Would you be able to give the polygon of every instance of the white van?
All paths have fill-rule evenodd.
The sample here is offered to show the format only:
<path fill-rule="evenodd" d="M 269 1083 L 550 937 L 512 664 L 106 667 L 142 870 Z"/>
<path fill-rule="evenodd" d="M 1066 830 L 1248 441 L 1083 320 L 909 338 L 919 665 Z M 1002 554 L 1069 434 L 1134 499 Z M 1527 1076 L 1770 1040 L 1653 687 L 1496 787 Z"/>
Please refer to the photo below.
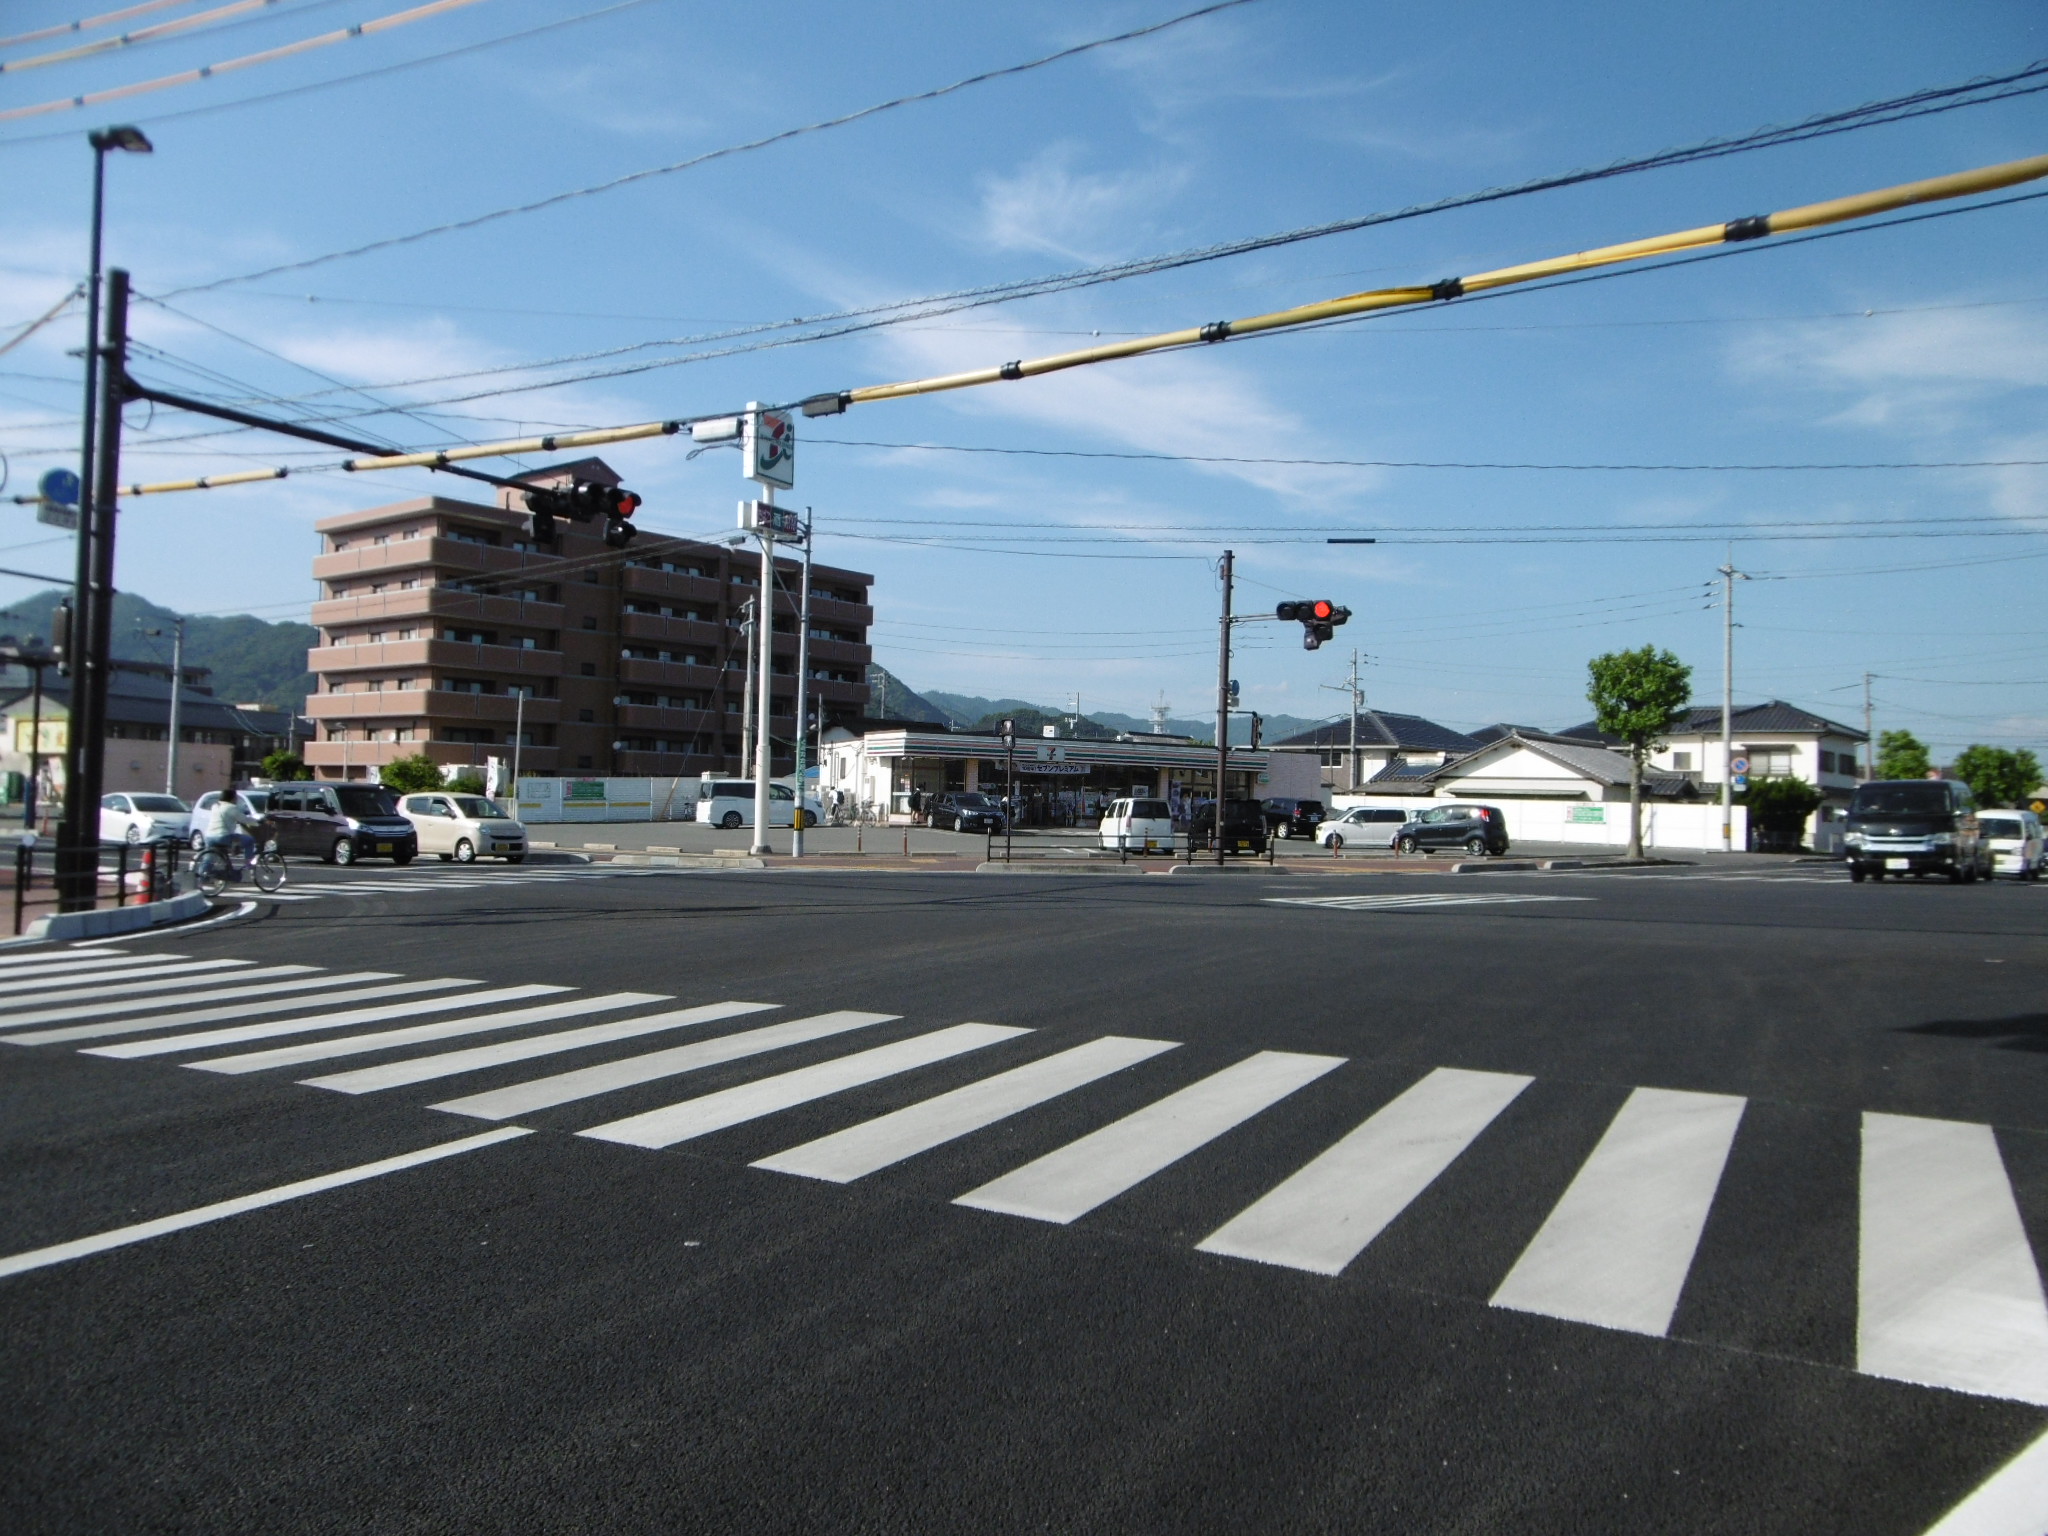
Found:
<path fill-rule="evenodd" d="M 1169 804 L 1163 799 L 1118 799 L 1110 804 L 1099 824 L 1099 845 L 1108 850 L 1126 849 L 1131 852 L 1163 851 L 1170 854 L 1174 849 L 1174 831 Z"/>
<path fill-rule="evenodd" d="M 2020 880 L 2039 880 L 2044 856 L 2043 827 L 2034 812 L 2024 809 L 1979 810 L 1978 817 L 1979 835 L 1990 854 L 1993 875 L 2009 874 Z"/>
<path fill-rule="evenodd" d="M 732 829 L 753 825 L 755 805 L 755 783 L 751 780 L 725 780 L 708 778 L 701 781 L 694 817 L 698 823 Z M 769 785 L 769 824 L 771 828 L 794 826 L 796 814 L 796 795 L 791 786 L 771 781 Z M 804 827 L 818 826 L 822 819 L 822 807 L 815 797 L 807 797 L 804 808 Z"/>

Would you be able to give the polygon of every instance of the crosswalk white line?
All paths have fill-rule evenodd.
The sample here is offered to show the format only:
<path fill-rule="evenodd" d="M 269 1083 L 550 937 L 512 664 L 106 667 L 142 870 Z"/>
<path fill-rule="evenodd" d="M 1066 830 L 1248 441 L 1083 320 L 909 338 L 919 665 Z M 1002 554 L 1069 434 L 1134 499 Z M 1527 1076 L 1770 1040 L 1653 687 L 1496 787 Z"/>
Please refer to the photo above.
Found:
<path fill-rule="evenodd" d="M 235 1075 L 394 1048 L 418 1043 L 514 1028 L 523 1025 L 673 1000 L 666 995 L 624 992 L 566 1000 L 514 1010 L 313 1041 L 185 1063 L 190 1069 Z"/>
<path fill-rule="evenodd" d="M 756 1161 L 752 1166 L 844 1184 L 963 1136 L 1175 1048 L 1178 1042 L 1114 1036 L 1100 1038 Z"/>
<path fill-rule="evenodd" d="M 22 1045 L 52 1044 L 153 1031 L 194 1017 L 189 1012 L 160 1017 L 160 1010 L 176 999 L 144 998 L 50 1010 L 0 1020 L 0 1027 L 19 1028 L 24 1025 L 51 1023 L 70 1018 L 90 1018 L 97 1022 L 0 1036 L 0 1042 Z M 312 1001 L 290 995 L 341 987 L 361 982 L 390 979 L 397 973 L 366 971 L 319 974 L 294 980 L 267 980 L 243 986 L 226 986 L 200 994 L 183 994 L 205 998 L 210 1003 L 227 1003 L 234 999 L 253 998 L 259 1001 L 197 1011 L 202 1019 L 226 1018 L 278 1011 Z M 143 1017 L 115 1018 L 111 1015 L 147 1014 Z"/>
<path fill-rule="evenodd" d="M 34 949 L 15 955 L 0 955 L 0 972 L 52 963 L 87 962 L 110 956 L 133 958 L 185 958 L 181 956 L 136 956 L 126 951 L 108 949 L 71 947 L 62 949 Z"/>
<path fill-rule="evenodd" d="M 1530 1077 L 1441 1067 L 1422 1078 L 1286 1180 L 1197 1245 L 1200 1251 L 1333 1275 L 1339 1274 L 1478 1137 L 1532 1081 Z"/>
<path fill-rule="evenodd" d="M 817 1040 L 898 1019 L 898 1015 L 850 1011 L 839 1011 L 774 1024 L 559 1074 L 432 1105 L 433 1109 L 484 1119 L 507 1119 L 555 1106 Z"/>
<path fill-rule="evenodd" d="M 1747 1102 L 1742 1097 L 1637 1087 L 1489 1302 L 1493 1306 L 1660 1337 L 1668 1332 Z"/>
<path fill-rule="evenodd" d="M 30 979 L 59 976 L 98 975 L 102 980 L 138 966 L 145 968 L 186 959 L 183 955 L 144 955 L 122 954 L 103 957 L 80 956 L 69 962 L 46 961 L 0 972 L 0 988 L 30 990 Z"/>
<path fill-rule="evenodd" d="M 17 1010 L 88 999 L 123 996 L 152 989 L 167 980 L 205 986 L 229 970 L 247 973 L 253 962 L 242 960 L 214 960 L 119 972 L 111 977 L 98 974 L 51 978 L 33 983 L 33 989 L 0 997 L 0 1017 Z M 297 966 L 299 972 L 315 967 Z"/>
<path fill-rule="evenodd" d="M 322 1014 L 295 1014 L 287 1018 L 163 1038 L 86 1049 L 81 1053 L 123 1059 L 158 1055 L 388 1020 L 481 1006 L 567 992 L 569 987 L 545 984 L 525 984 L 482 991 Z M 463 978 L 458 985 L 476 985 Z"/>
<path fill-rule="evenodd" d="M 2048 1529 L 2048 1434 L 2044 1434 L 2015 1456 L 1925 1532 L 1923 1536 L 2039 1536 Z"/>
<path fill-rule="evenodd" d="M 531 1134 L 527 1129 L 514 1126 L 491 1131 L 201 1207 L 0 1259 L 0 1279 L 105 1251 L 432 1162 Z"/>
<path fill-rule="evenodd" d="M 1591 897 L 1562 895 L 1478 892 L 1431 894 L 1432 893 L 1265 898 L 1266 903 L 1361 911 L 1410 910 L 1495 905 L 1592 901 Z"/>
<path fill-rule="evenodd" d="M 1986 1125 L 1868 1112 L 1863 1116 L 1859 1254 L 1857 1370 L 1865 1374 L 2048 1406 L 2048 1305 L 1993 1130 Z"/>
<path fill-rule="evenodd" d="M 781 1005 L 727 1001 L 415 1058 L 304 1080 L 302 1085 L 355 1094 L 418 1083 L 540 1057 L 769 1010 Z"/>
<path fill-rule="evenodd" d="M 1065 1224 L 1123 1193 L 1343 1063 L 1338 1057 L 1263 1050 L 955 1199 L 955 1204 Z"/>
<path fill-rule="evenodd" d="M 588 1138 L 650 1148 L 663 1148 L 879 1080 L 946 1060 L 1031 1032 L 1020 1027 L 964 1023 L 592 1127 L 577 1133 Z"/>

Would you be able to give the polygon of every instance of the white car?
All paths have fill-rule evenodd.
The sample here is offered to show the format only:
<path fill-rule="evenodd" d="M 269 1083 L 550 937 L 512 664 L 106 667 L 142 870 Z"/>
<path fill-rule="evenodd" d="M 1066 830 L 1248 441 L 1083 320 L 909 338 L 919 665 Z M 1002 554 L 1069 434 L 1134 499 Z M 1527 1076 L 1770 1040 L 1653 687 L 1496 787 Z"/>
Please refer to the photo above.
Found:
<path fill-rule="evenodd" d="M 434 853 L 442 860 L 468 864 L 480 857 L 503 857 L 509 863 L 520 863 L 526 858 L 528 838 L 523 824 L 512 818 L 488 798 L 470 794 L 436 793 L 406 796 L 400 803 L 400 812 L 416 829 L 420 854 Z"/>
<path fill-rule="evenodd" d="M 113 793 L 103 796 L 100 803 L 99 836 L 101 842 L 124 842 L 137 845 L 168 838 L 184 842 L 190 832 L 190 811 L 185 802 L 173 796 L 160 794 Z"/>
<path fill-rule="evenodd" d="M 1318 828 L 1317 839 L 1322 846 L 1338 849 L 1348 846 L 1379 848 L 1390 848 L 1398 830 L 1409 818 L 1411 812 L 1395 807 L 1354 807 L 1338 817 L 1324 821 Z"/>
<path fill-rule="evenodd" d="M 221 797 L 220 791 L 210 790 L 200 795 L 191 808 L 189 822 L 189 843 L 195 853 L 205 847 L 207 830 L 212 810 Z M 247 819 L 252 823 L 263 820 L 267 812 L 269 791 L 265 789 L 252 789 L 244 791 L 236 791 L 236 798 Z"/>
<path fill-rule="evenodd" d="M 1993 875 L 2009 874 L 2020 880 L 2038 880 L 2041 876 L 2044 854 L 2043 828 L 2038 817 L 2030 809 L 1979 810 L 1978 821 L 1980 838 L 1990 855 Z"/>
<path fill-rule="evenodd" d="M 1104 849 L 1135 852 L 1162 851 L 1171 854 L 1174 849 L 1174 830 L 1169 802 L 1157 799 L 1120 799 L 1111 803 L 1099 823 L 1099 846 Z"/>
<path fill-rule="evenodd" d="M 709 780 L 704 782 L 693 819 L 699 823 L 730 829 L 753 825 L 755 785 L 752 780 Z M 796 797 L 792 787 L 770 780 L 769 824 L 771 828 L 793 826 L 796 812 Z M 804 824 L 808 829 L 822 823 L 822 806 L 815 797 L 807 796 L 804 805 Z"/>

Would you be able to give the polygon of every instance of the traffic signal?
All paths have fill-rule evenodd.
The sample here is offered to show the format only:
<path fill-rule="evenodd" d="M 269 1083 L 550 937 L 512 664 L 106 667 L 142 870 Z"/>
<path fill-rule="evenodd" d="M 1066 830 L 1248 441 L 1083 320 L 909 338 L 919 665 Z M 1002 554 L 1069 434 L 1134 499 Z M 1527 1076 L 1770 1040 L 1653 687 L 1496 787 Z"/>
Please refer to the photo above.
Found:
<path fill-rule="evenodd" d="M 565 488 L 536 489 L 524 493 L 537 543 L 554 543 L 556 519 L 585 522 L 601 518 L 605 521 L 604 542 L 615 548 L 623 548 L 638 532 L 630 520 L 642 503 L 642 498 L 628 490 L 580 480 Z"/>
<path fill-rule="evenodd" d="M 1351 615 L 1349 609 L 1339 606 L 1328 600 L 1282 602 L 1276 608 L 1276 617 L 1283 621 L 1299 621 L 1304 627 L 1304 649 L 1313 650 L 1333 638 L 1335 628 L 1347 622 Z"/>

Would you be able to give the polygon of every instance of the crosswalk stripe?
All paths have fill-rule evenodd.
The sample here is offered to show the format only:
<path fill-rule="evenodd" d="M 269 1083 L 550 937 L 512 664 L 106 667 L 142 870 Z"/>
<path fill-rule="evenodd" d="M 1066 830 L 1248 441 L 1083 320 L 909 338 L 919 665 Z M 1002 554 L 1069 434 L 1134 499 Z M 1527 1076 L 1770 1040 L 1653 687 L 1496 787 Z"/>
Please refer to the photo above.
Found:
<path fill-rule="evenodd" d="M 659 1149 L 1030 1033 L 1024 1028 L 977 1023 L 963 1023 L 596 1126 L 578 1133 L 586 1138 Z"/>
<path fill-rule="evenodd" d="M 0 972 L 53 963 L 80 963 L 111 956 L 139 959 L 184 958 L 180 956 L 136 956 L 124 951 L 108 949 L 71 947 L 64 949 L 27 951 L 21 954 L 0 956 Z"/>
<path fill-rule="evenodd" d="M 216 960 L 163 966 L 144 971 L 124 971 L 111 978 L 100 975 L 54 978 L 34 984 L 39 989 L 0 998 L 0 1016 L 14 1011 L 81 1000 L 121 996 L 151 989 L 168 980 L 205 986 L 221 973 L 238 969 L 246 974 L 253 963 L 245 960 Z M 315 968 L 306 966 L 296 966 L 297 972 Z M 275 966 L 267 973 L 277 974 Z"/>
<path fill-rule="evenodd" d="M 1863 1374 L 2048 1405 L 2048 1305 L 1993 1130 L 1986 1125 L 1868 1112 L 1862 1118 L 1857 1367 Z"/>
<path fill-rule="evenodd" d="M 513 1028 L 523 1025 L 672 1000 L 663 994 L 622 992 L 555 1002 L 532 1007 L 356 1035 L 344 1036 L 185 1063 L 193 1069 L 234 1075 L 393 1048 L 418 1043 Z"/>
<path fill-rule="evenodd" d="M 1178 1042 L 1112 1036 L 1100 1038 L 798 1146 L 753 1163 L 755 1167 L 844 1184 L 948 1142 L 1175 1048 Z"/>
<path fill-rule="evenodd" d="M 955 1204 L 1065 1224 L 1123 1193 L 1343 1063 L 1344 1058 L 1263 1050 L 958 1198 Z"/>
<path fill-rule="evenodd" d="M 716 1065 L 720 1065 L 897 1019 L 898 1015 L 850 1011 L 837 1011 L 770 1025 L 538 1079 L 431 1105 L 433 1109 L 485 1119 L 504 1119 Z"/>
<path fill-rule="evenodd" d="M 181 1012 L 162 1019 L 158 1014 L 169 999 L 146 998 L 49 1010 L 0 1021 L 10 1028 L 86 1017 L 99 1022 L 0 1036 L 1 1042 L 24 1045 L 51 1044 L 152 1031 L 192 1016 Z M 294 980 L 268 980 L 244 986 L 226 986 L 200 994 L 184 994 L 204 998 L 210 1003 L 224 1003 L 237 998 L 257 998 L 257 1002 L 197 1011 L 206 1019 L 245 1016 L 295 1006 L 302 1000 L 287 995 L 394 977 L 395 973 L 366 971 L 362 972 L 318 974 Z M 149 1014 L 141 1018 L 109 1018 L 125 1014 Z"/>
<path fill-rule="evenodd" d="M 303 1085 L 356 1094 L 427 1081 L 534 1058 L 773 1009 L 781 1005 L 745 1002 L 722 1002 L 384 1064 L 357 1070 L 303 1080 Z"/>
<path fill-rule="evenodd" d="M 2048 1528 L 2048 1434 L 2041 1435 L 1924 1532 L 1924 1536 L 2038 1536 Z"/>
<path fill-rule="evenodd" d="M 65 962 L 48 961 L 0 972 L 0 987 L 30 989 L 23 985 L 33 978 L 91 975 L 104 979 L 139 966 L 146 968 L 188 958 L 181 955 L 135 955 L 129 954 L 95 957 L 80 954 L 76 960 Z"/>
<path fill-rule="evenodd" d="M 1655 1336 L 1667 1334 L 1747 1102 L 1730 1095 L 1636 1088 L 1492 1298 L 1493 1306 Z"/>
<path fill-rule="evenodd" d="M 1415 893 L 1263 898 L 1267 903 L 1363 911 L 1392 910 L 1415 910 L 1470 906 L 1591 901 L 1595 898 L 1567 895 L 1467 892 L 1463 893 Z"/>
<path fill-rule="evenodd" d="M 275 1037 L 506 1002 L 569 991 L 564 985 L 525 984 L 477 992 L 346 1010 L 340 1013 L 305 1015 L 157 1039 L 87 1049 L 83 1053 L 122 1059 L 171 1053 Z M 476 985 L 464 979 L 458 985 Z"/>
<path fill-rule="evenodd" d="M 1196 1246 L 1201 1251 L 1336 1276 L 1452 1163 L 1533 1080 L 1523 1076 L 1440 1067 L 1422 1078 L 1294 1174 Z"/>
<path fill-rule="evenodd" d="M 60 1244 L 0 1258 L 0 1278 L 83 1257 L 280 1203 L 425 1164 L 531 1134 L 522 1127 L 503 1127 L 496 1130 L 239 1197 Z"/>

